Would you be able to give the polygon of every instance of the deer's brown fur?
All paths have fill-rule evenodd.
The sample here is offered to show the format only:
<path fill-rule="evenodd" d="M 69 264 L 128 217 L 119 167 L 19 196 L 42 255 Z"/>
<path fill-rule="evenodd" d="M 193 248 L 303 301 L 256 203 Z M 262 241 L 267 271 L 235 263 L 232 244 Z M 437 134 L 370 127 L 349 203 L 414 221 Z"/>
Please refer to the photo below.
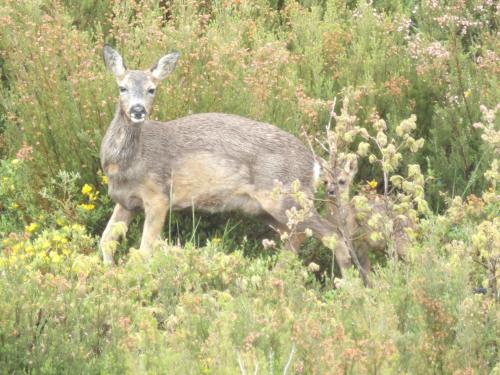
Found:
<path fill-rule="evenodd" d="M 405 258 L 405 248 L 409 241 L 405 229 L 412 226 L 407 218 L 394 217 L 389 202 L 382 195 L 374 193 L 366 195 L 368 199 L 367 206 L 368 215 L 360 215 L 351 199 L 350 194 L 351 187 L 358 170 L 357 159 L 348 159 L 341 161 L 330 161 L 327 165 L 324 177 L 328 198 L 327 203 L 327 217 L 335 226 L 347 242 L 352 244 L 355 252 L 363 269 L 368 272 L 372 268 L 369 256 L 370 251 L 387 252 L 388 248 L 388 240 L 382 236 L 376 239 L 372 238 L 371 233 L 375 231 L 381 233 L 385 232 L 383 226 L 385 221 L 391 219 L 393 223 L 391 238 L 394 242 L 394 248 L 399 258 Z M 379 214 L 381 219 L 373 229 L 368 224 L 369 218 L 375 214 Z"/>

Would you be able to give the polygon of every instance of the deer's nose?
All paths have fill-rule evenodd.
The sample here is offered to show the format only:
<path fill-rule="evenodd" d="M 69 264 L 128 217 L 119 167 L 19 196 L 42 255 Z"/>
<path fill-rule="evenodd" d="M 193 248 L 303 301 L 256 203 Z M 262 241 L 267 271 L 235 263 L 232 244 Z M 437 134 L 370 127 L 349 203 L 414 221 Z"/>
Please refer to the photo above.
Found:
<path fill-rule="evenodd" d="M 130 116 L 131 116 L 133 120 L 142 120 L 145 118 L 146 114 L 146 110 L 144 106 L 140 105 L 135 105 L 130 108 Z"/>

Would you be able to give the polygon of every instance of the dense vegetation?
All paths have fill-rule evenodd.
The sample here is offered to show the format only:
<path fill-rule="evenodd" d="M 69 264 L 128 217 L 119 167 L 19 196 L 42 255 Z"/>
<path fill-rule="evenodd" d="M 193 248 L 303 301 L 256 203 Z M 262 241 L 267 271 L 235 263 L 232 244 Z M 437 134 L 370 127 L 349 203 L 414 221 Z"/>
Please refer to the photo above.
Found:
<path fill-rule="evenodd" d="M 499 5 L 492 0 L 376 0 L 371 2 L 351 0 L 179 0 L 161 1 L 49 0 L 27 1 L 1 0 L 0 5 L 0 275 L 0 374 L 24 373 L 333 374 L 500 374 L 499 355 L 500 197 L 499 75 L 500 71 Z M 385 174 L 399 191 L 398 215 L 416 220 L 404 261 L 398 261 L 393 251 L 387 256 L 372 254 L 371 288 L 365 288 L 354 269 L 348 279 L 335 278 L 331 251 L 310 239 L 298 256 L 282 249 L 278 237 L 258 223 L 238 216 L 201 216 L 196 212 L 171 215 L 163 242 L 151 263 L 144 263 L 134 250 L 140 233 L 140 218 L 132 225 L 128 241 L 121 246 L 116 268 L 102 266 L 96 244 L 112 208 L 99 162 L 99 144 L 114 111 L 118 88 L 102 62 L 101 49 L 105 41 L 121 51 L 128 67 L 148 68 L 164 53 L 177 49 L 182 55 L 176 70 L 159 90 L 153 118 L 165 120 L 202 111 L 235 113 L 275 124 L 311 143 L 318 154 L 328 157 L 318 141 L 328 143 L 325 126 L 329 121 L 346 154 L 359 156 L 356 198 L 372 193 Z M 317 192 L 320 210 L 324 191 Z M 390 236 L 391 226 L 380 235 Z"/>

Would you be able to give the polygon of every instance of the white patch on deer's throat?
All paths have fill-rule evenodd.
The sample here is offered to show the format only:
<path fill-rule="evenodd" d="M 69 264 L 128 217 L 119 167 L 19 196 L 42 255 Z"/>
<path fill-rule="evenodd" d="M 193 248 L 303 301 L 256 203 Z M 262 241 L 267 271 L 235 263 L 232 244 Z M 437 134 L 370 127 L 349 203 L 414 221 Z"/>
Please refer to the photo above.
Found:
<path fill-rule="evenodd" d="M 132 122 L 137 124 L 138 123 L 142 123 L 145 119 L 145 115 L 142 115 L 142 116 L 138 118 L 133 115 L 130 116 Z"/>

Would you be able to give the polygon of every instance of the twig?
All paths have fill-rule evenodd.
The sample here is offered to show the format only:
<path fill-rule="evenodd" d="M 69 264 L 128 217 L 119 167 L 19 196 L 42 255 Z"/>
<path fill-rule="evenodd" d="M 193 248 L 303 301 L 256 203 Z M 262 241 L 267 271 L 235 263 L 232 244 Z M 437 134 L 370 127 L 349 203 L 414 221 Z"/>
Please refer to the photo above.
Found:
<path fill-rule="evenodd" d="M 344 218 L 344 223 L 341 228 L 337 228 L 340 232 L 340 233 L 344 239 L 352 260 L 357 268 L 362 280 L 365 287 L 369 286 L 369 283 L 366 270 L 364 269 L 360 263 L 356 253 L 352 245 L 352 241 L 350 235 L 348 236 L 347 237 L 343 229 L 347 227 L 347 225 Z M 346 215 L 344 215 L 343 214 L 345 219 Z"/>
<path fill-rule="evenodd" d="M 301 130 L 303 130 L 304 136 L 307 141 L 311 154 L 312 152 L 313 158 L 317 163 L 318 161 L 318 160 L 317 156 L 315 152 L 312 144 L 310 138 L 304 128 Z"/>
<path fill-rule="evenodd" d="M 295 348 L 295 343 L 293 343 L 292 346 L 288 360 L 285 366 L 283 371 L 283 375 L 286 375 L 291 364 L 293 357 L 294 356 L 296 347 Z"/>
<path fill-rule="evenodd" d="M 322 142 L 317 138 L 315 136 L 315 140 L 320 146 L 324 151 L 328 152 L 330 151 L 329 148 L 324 145 L 323 142 Z"/>
<path fill-rule="evenodd" d="M 274 357 L 274 353 L 272 349 L 272 347 L 269 352 L 268 358 L 269 364 L 269 372 L 270 374 L 274 374 L 274 363 L 273 365 Z"/>
<path fill-rule="evenodd" d="M 332 107 L 330 112 L 330 116 L 329 121 L 326 127 L 327 135 L 331 128 L 331 124 L 332 118 L 336 118 L 335 108 L 336 104 L 336 97 L 334 97 Z"/>
<path fill-rule="evenodd" d="M 241 373 L 244 375 L 247 375 L 247 372 L 245 367 L 242 361 L 239 351 L 236 352 L 237 356 L 237 359 Z"/>

